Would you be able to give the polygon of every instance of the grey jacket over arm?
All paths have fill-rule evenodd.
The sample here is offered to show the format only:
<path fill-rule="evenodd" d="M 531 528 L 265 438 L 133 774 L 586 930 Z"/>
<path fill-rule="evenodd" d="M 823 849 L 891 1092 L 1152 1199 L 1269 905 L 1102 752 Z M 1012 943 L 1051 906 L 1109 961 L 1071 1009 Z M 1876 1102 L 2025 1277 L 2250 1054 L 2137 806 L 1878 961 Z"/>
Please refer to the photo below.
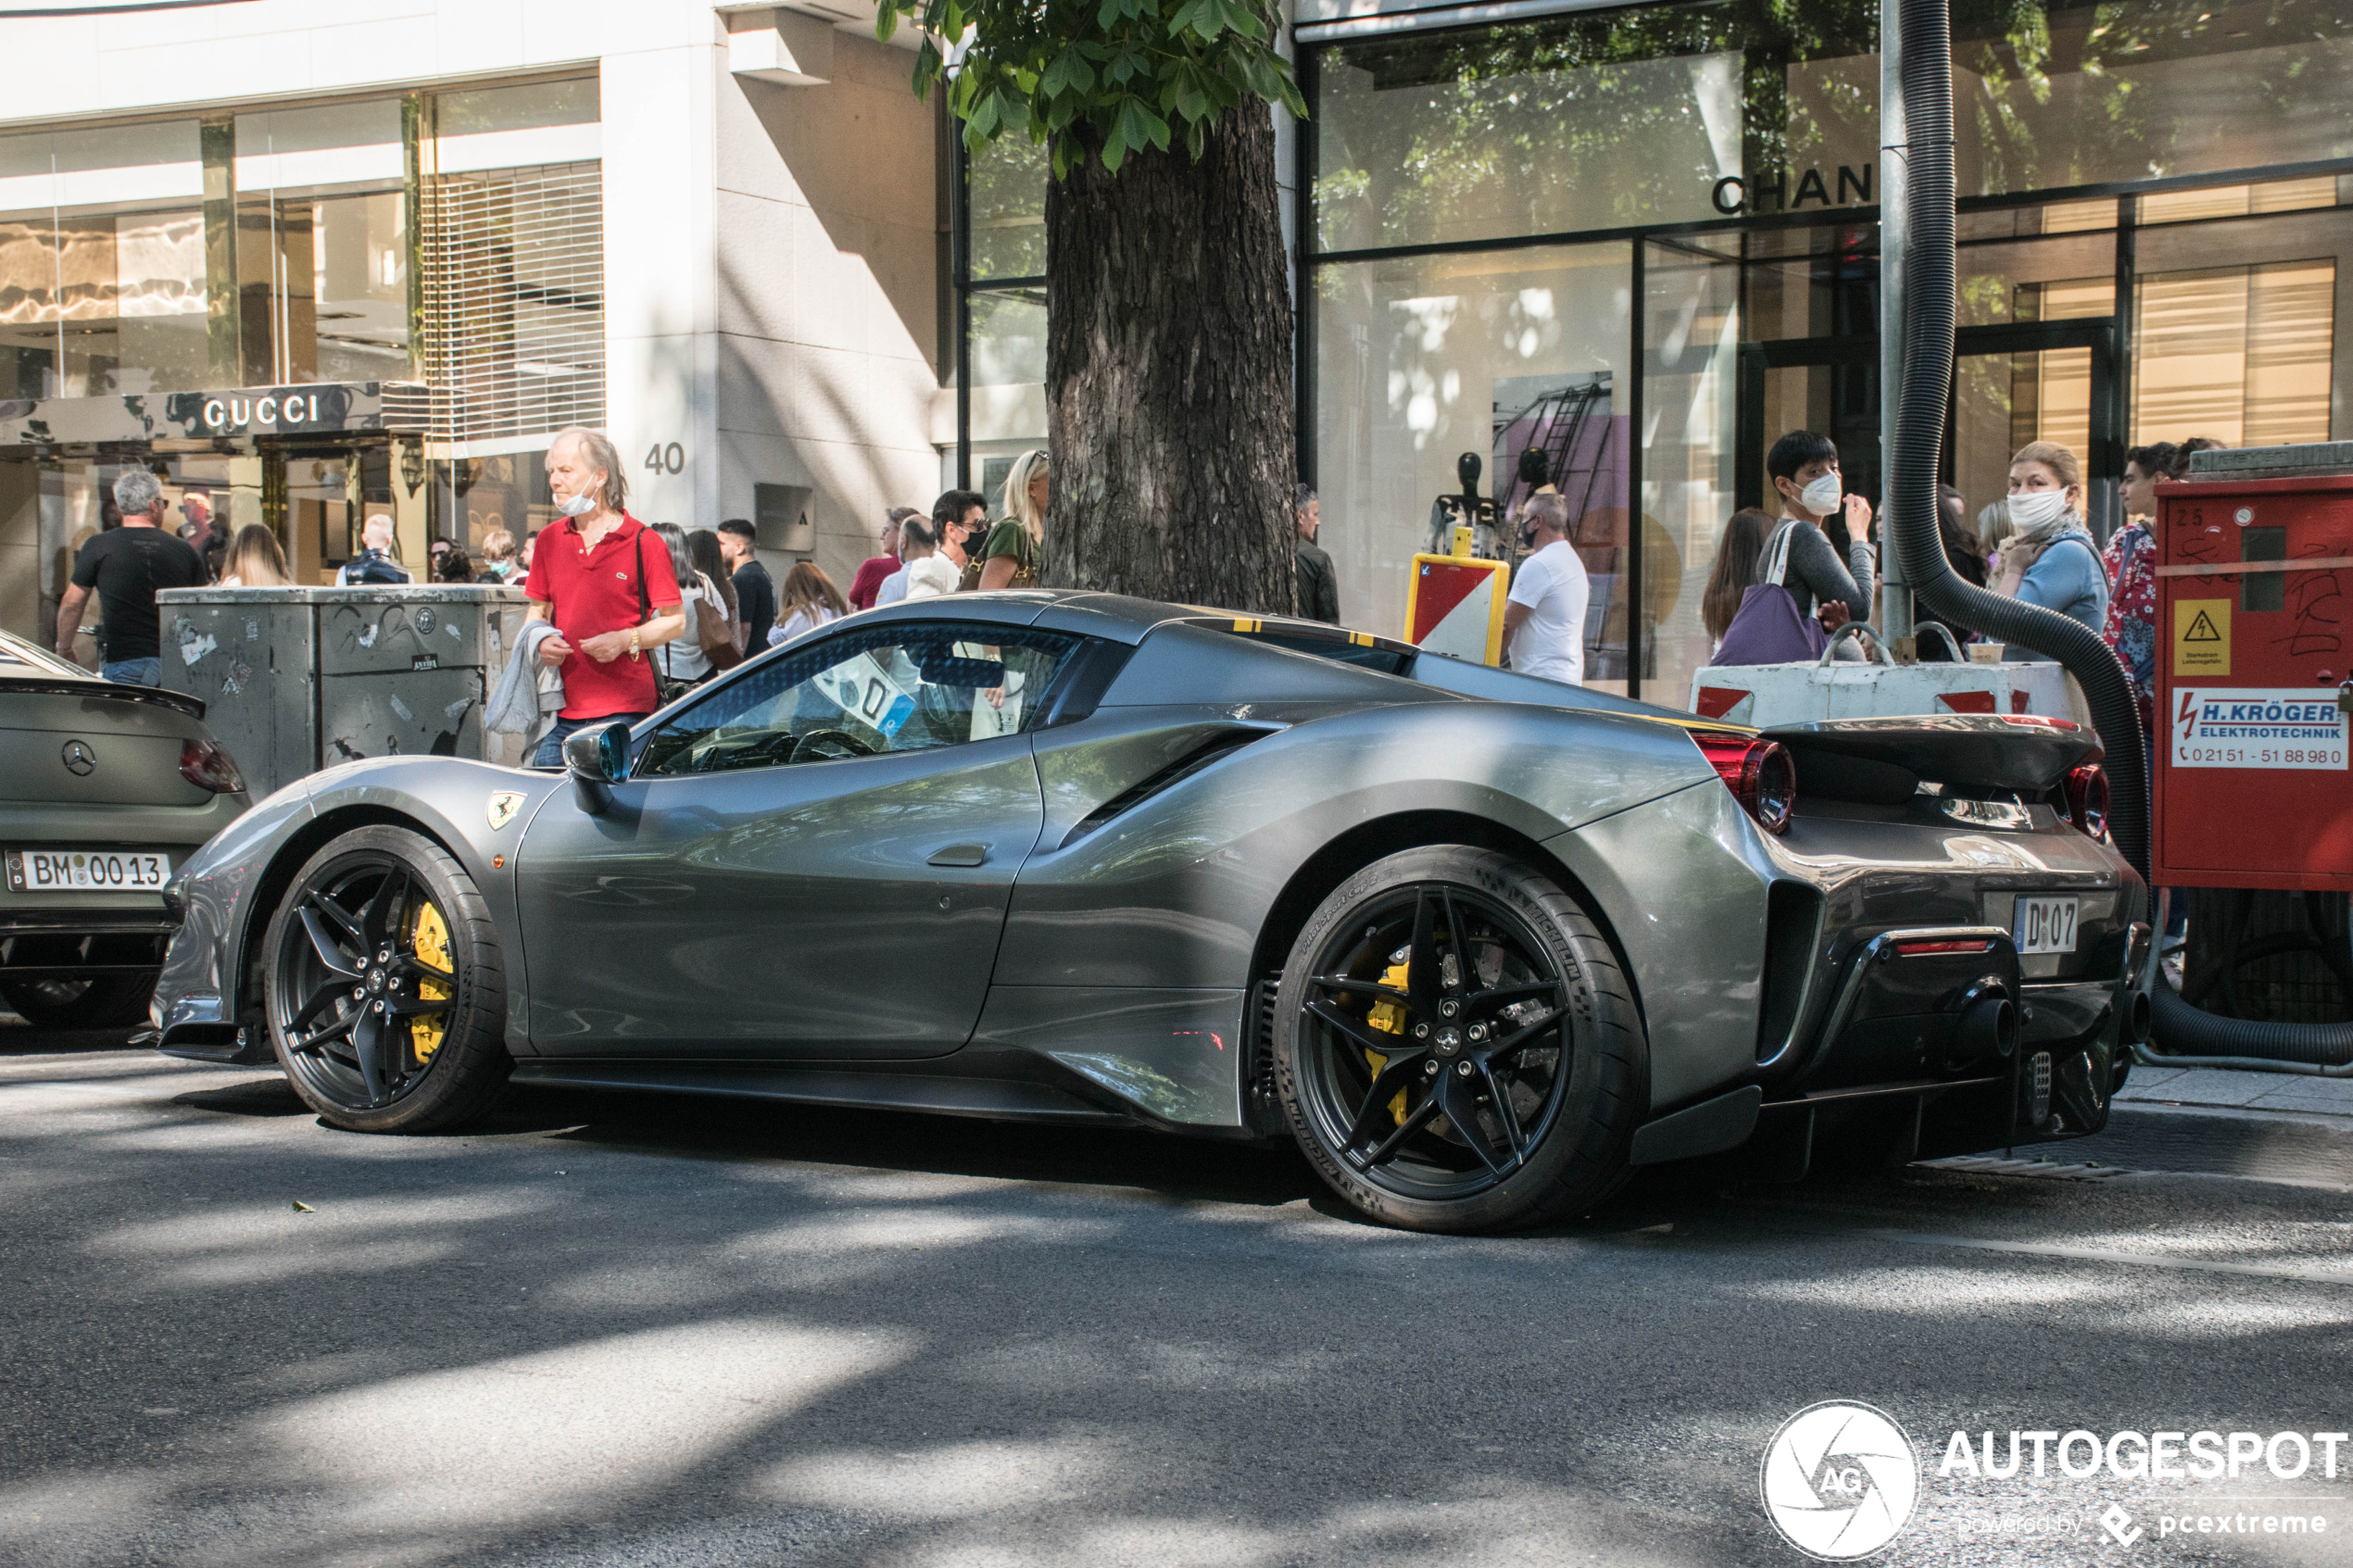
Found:
<path fill-rule="evenodd" d="M 1844 601 L 1853 620 L 1869 620 L 1871 608 L 1868 593 L 1857 583 L 1847 564 L 1840 560 L 1838 551 L 1817 525 L 1801 522 L 1792 536 L 1784 583 L 1801 615 L 1812 617 L 1818 603 L 1833 599 Z"/>
<path fill-rule="evenodd" d="M 522 734 L 533 739 L 544 733 L 563 705 L 561 673 L 542 664 L 538 656 L 541 643 L 558 630 L 548 621 L 527 621 L 517 635 L 513 652 L 485 706 L 484 727 L 495 733 Z"/>

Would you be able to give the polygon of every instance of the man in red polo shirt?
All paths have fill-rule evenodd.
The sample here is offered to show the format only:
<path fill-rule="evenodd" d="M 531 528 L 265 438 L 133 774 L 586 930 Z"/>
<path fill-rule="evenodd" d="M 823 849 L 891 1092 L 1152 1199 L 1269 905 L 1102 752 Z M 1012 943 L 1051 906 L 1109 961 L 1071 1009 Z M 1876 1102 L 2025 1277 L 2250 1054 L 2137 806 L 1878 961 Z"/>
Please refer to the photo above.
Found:
<path fill-rule="evenodd" d="M 533 760 L 536 767 L 560 768 L 564 739 L 584 727 L 615 719 L 634 721 L 649 715 L 659 704 L 650 650 L 675 638 L 683 629 L 682 599 L 668 547 L 623 510 L 627 487 L 620 456 L 606 435 L 574 426 L 556 436 L 545 459 L 550 492 L 566 520 L 539 533 L 525 588 L 530 603 L 529 620 L 551 621 L 557 632 L 540 644 L 540 659 L 561 671 L 565 700 L 557 722 L 541 742 Z"/>

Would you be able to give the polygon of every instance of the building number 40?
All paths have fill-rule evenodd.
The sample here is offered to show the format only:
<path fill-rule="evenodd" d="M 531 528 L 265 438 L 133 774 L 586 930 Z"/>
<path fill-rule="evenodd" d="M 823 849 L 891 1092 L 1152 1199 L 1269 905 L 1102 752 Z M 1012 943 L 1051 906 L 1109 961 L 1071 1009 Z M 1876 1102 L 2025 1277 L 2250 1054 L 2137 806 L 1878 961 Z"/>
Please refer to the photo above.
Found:
<path fill-rule="evenodd" d="M 686 457 L 682 445 L 674 442 L 665 445 L 657 443 L 648 448 L 644 466 L 649 471 L 673 474 L 681 473 L 686 464 Z"/>

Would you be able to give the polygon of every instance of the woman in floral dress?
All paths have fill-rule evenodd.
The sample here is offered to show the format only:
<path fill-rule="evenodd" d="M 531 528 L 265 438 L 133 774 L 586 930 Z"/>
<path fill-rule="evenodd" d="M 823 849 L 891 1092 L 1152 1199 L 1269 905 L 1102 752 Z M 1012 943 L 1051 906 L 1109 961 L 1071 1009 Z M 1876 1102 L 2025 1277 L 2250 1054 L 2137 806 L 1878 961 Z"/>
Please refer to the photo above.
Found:
<path fill-rule="evenodd" d="M 2171 444 L 2161 443 L 2129 449 L 2122 494 L 2127 521 L 2112 535 L 2102 556 L 2111 587 L 2102 635 L 2127 671 L 2142 711 L 2145 736 L 2155 734 L 2156 549 L 2149 524 L 2155 520 L 2155 483 L 2170 477 L 2177 448 Z"/>

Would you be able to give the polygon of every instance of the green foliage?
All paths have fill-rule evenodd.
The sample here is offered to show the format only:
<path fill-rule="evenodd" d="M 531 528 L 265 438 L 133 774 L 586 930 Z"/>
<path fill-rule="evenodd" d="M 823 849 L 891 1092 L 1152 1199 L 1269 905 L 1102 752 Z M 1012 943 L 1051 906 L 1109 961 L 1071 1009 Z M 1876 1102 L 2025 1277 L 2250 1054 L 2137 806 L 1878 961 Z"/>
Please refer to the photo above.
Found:
<path fill-rule="evenodd" d="M 1303 114 L 1305 110 L 1289 63 L 1275 50 L 1276 18 L 1264 0 L 887 0 L 877 13 L 877 35 L 887 41 L 903 15 L 925 31 L 912 79 L 919 97 L 944 79 L 950 110 L 963 122 L 966 147 L 975 152 L 1014 132 L 1051 147 L 1057 178 L 1093 157 L 1114 173 L 1129 155 L 1148 147 L 1166 151 L 1180 138 L 1192 157 L 1200 157 L 1211 120 L 1250 96 Z M 969 34 L 972 44 L 952 69 L 939 44 Z"/>

